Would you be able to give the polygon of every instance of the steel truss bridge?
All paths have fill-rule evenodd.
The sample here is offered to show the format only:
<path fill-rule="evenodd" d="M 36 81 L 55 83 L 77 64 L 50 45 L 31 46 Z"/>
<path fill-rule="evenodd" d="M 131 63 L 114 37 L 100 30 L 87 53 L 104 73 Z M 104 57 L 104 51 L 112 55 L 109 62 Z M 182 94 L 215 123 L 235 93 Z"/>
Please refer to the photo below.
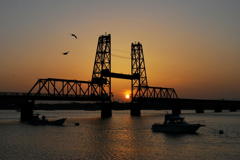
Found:
<path fill-rule="evenodd" d="M 183 105 L 194 108 L 200 112 L 216 104 L 220 106 L 227 103 L 230 109 L 240 109 L 240 101 L 222 101 L 211 101 L 187 99 L 180 99 L 177 94 L 174 88 L 170 88 L 153 86 L 149 86 L 147 76 L 142 44 L 139 42 L 131 43 L 131 74 L 114 73 L 111 69 L 111 34 L 100 35 L 98 39 L 97 49 L 94 63 L 91 81 L 69 80 L 52 78 L 38 79 L 28 93 L 0 93 L 0 101 L 9 104 L 18 104 L 21 109 L 21 121 L 29 120 L 32 117 L 34 101 L 40 100 L 77 101 L 89 101 L 101 103 L 102 117 L 104 118 L 111 117 L 112 114 L 111 109 L 111 99 L 112 95 L 111 88 L 111 78 L 118 78 L 131 80 L 131 115 L 136 116 L 140 116 L 140 111 L 143 105 L 146 106 L 168 107 L 167 108 L 179 113 L 180 109 L 184 109 Z"/>

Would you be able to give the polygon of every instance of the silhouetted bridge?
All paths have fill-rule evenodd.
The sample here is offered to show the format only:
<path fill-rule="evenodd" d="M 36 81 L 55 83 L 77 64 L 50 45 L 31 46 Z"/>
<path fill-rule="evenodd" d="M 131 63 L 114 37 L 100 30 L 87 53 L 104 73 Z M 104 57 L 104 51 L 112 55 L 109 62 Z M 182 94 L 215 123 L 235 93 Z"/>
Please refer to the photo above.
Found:
<path fill-rule="evenodd" d="M 240 101 L 212 100 L 184 99 L 179 98 L 174 88 L 169 88 L 150 86 L 148 84 L 144 58 L 142 45 L 140 42 L 131 44 L 131 74 L 125 74 L 115 73 L 111 71 L 111 37 L 109 33 L 108 35 L 103 35 L 99 37 L 91 81 L 87 81 L 71 80 L 51 78 L 43 79 L 39 79 L 27 93 L 0 93 L 0 103 L 4 103 L 9 105 L 13 104 L 18 105 L 21 109 L 21 120 L 26 121 L 32 118 L 35 101 L 41 101 L 45 100 L 50 101 L 88 101 L 100 104 L 101 114 L 103 118 L 111 117 L 112 113 L 111 100 L 112 95 L 111 88 L 111 78 L 118 78 L 131 80 L 131 116 L 140 116 L 141 109 L 171 109 L 173 112 L 180 113 L 181 109 L 195 109 L 198 113 L 202 112 L 206 109 L 213 109 L 216 111 L 220 111 L 223 109 L 228 109 L 232 111 L 235 111 L 240 108 Z"/>

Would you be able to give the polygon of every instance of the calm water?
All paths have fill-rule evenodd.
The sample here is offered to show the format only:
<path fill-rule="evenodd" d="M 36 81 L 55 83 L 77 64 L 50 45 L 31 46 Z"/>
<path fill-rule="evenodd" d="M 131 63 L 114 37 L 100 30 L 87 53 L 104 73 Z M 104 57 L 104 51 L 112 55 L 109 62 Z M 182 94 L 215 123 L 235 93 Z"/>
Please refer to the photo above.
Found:
<path fill-rule="evenodd" d="M 206 124 L 207 127 L 199 129 L 197 135 L 186 135 L 176 136 L 159 133 L 153 133 L 150 128 L 153 123 L 158 122 L 162 122 L 165 111 L 143 111 L 143 116 L 139 118 L 131 118 L 128 111 L 114 111 L 112 119 L 104 120 L 99 119 L 100 112 L 82 111 L 37 111 L 53 119 L 65 117 L 68 118 L 64 127 L 48 126 L 34 126 L 18 123 L 19 113 L 15 111 L 0 111 L 0 160 L 60 160 L 94 160 L 127 159 L 150 160 L 160 159 L 165 160 L 178 160 L 182 159 L 186 160 L 211 160 L 215 159 L 220 160 L 240 160 L 240 112 L 231 113 L 227 111 L 220 113 L 215 113 L 209 112 L 204 114 L 186 113 L 183 114 L 188 122 L 200 122 Z M 219 129 L 225 130 L 223 135 L 218 134 Z M 80 126 L 74 126 L 74 122 L 79 122 Z"/>

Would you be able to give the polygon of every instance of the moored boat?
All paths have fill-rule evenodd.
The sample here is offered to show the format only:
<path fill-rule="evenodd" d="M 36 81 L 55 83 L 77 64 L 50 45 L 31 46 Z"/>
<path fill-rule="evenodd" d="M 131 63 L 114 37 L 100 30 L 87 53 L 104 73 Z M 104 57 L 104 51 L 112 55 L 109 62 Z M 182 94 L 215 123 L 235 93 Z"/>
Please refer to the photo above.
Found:
<path fill-rule="evenodd" d="M 163 124 L 156 123 L 152 125 L 152 131 L 156 132 L 173 133 L 192 133 L 196 133 L 196 131 L 201 127 L 206 125 L 198 124 L 190 124 L 184 121 L 184 118 L 179 116 L 180 115 L 171 114 L 167 114 L 166 116 L 165 114 L 165 119 Z"/>
<path fill-rule="evenodd" d="M 48 121 L 48 125 L 56 125 L 60 126 L 63 125 L 66 119 L 67 118 L 61 118 L 63 119 L 59 119 L 54 121 Z"/>
<path fill-rule="evenodd" d="M 28 123 L 32 125 L 49 125 L 62 126 L 64 123 L 66 119 L 67 118 L 57 119 L 59 120 L 54 120 L 50 121 L 45 118 L 45 116 L 41 116 L 43 117 L 40 119 L 38 114 L 36 115 L 34 115 L 32 119 L 32 121 L 31 119 Z"/>

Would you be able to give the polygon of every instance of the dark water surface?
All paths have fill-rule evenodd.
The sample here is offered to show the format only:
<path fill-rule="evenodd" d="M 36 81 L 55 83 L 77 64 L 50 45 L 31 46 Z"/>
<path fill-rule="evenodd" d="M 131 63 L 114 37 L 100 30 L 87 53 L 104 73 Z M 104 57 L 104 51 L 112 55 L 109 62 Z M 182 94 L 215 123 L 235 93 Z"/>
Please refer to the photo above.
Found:
<path fill-rule="evenodd" d="M 156 122 L 162 122 L 165 111 L 143 111 L 143 116 L 139 118 L 131 118 L 128 111 L 114 111 L 112 119 L 102 120 L 99 118 L 100 112 L 82 111 L 37 111 L 52 119 L 60 118 L 64 117 L 68 118 L 64 127 L 50 126 L 34 126 L 18 123 L 19 113 L 15 111 L 0 111 L 0 160 L 78 160 L 90 160 L 101 159 L 106 160 L 115 159 L 124 160 L 122 159 L 152 160 L 158 159 L 167 160 L 215 160 L 240 160 L 240 112 L 231 113 L 227 111 L 220 113 L 216 113 L 210 112 L 202 114 L 196 114 L 192 112 L 182 114 L 188 122 L 200 122 L 207 125 L 207 127 L 199 129 L 197 135 L 168 135 L 161 133 L 153 133 L 151 130 L 151 125 Z M 217 134 L 220 129 L 224 130 L 224 134 Z M 74 122 L 79 122 L 80 126 L 74 126 Z"/>

